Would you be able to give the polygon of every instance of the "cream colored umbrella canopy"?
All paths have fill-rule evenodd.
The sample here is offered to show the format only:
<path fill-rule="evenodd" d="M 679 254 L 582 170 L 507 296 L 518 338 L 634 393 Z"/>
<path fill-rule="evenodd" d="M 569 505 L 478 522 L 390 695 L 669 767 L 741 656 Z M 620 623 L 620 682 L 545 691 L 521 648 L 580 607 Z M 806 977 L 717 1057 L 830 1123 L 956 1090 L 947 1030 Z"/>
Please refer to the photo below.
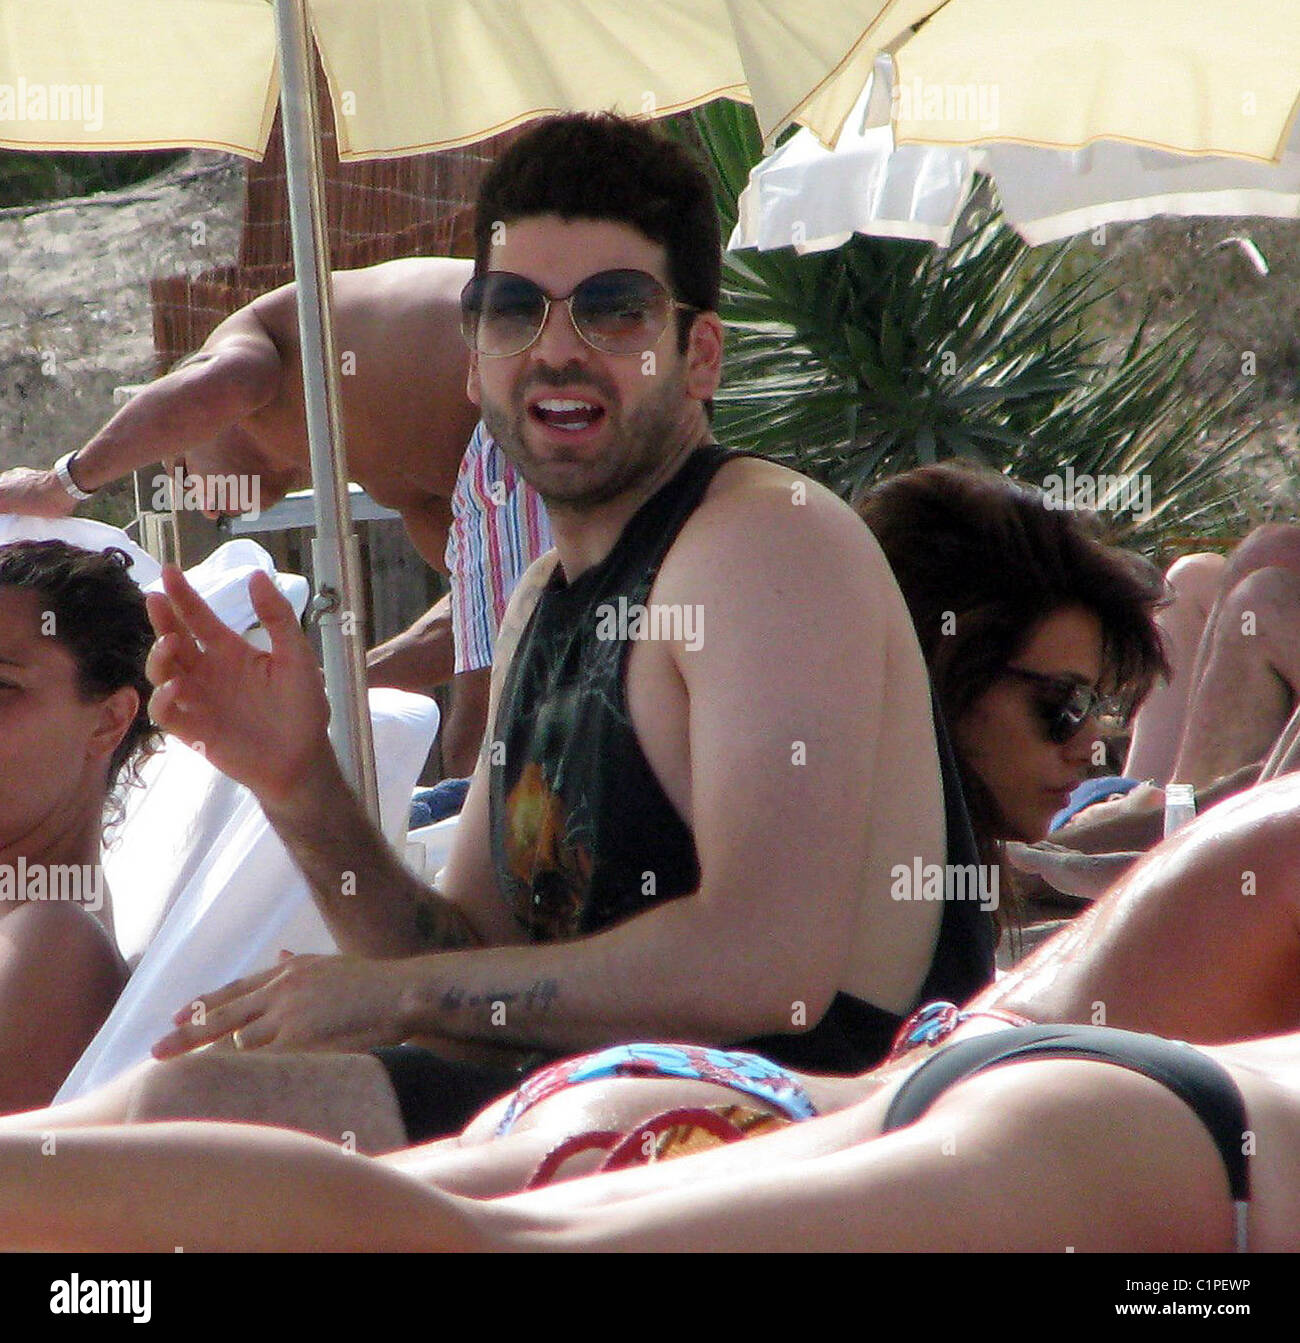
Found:
<path fill-rule="evenodd" d="M 334 101 L 340 156 L 346 159 L 422 153 L 471 142 L 554 111 L 613 108 L 628 114 L 667 115 L 724 95 L 751 101 L 769 138 L 797 120 L 831 142 L 867 79 L 874 54 L 935 6 L 931 0 L 470 0 L 307 0 L 307 12 Z M 257 157 L 263 152 L 277 98 L 275 24 L 267 0 L 0 0 L 0 146 L 17 149 L 210 147 Z M 94 89 L 102 99 L 102 118 L 85 117 L 50 90 Z"/>
<path fill-rule="evenodd" d="M 368 0 L 312 0 L 313 25 L 336 107 L 341 158 L 419 153 L 470 143 L 535 117 L 561 111 L 614 109 L 625 114 L 668 115 L 723 96 L 752 102 L 767 142 L 797 121 L 831 142 L 867 80 L 875 54 L 935 7 L 935 0 Z M 370 11 L 372 22 L 358 22 L 358 11 Z"/>
<path fill-rule="evenodd" d="M 469 143 L 547 112 L 588 108 L 665 115 L 723 95 L 752 101 L 766 140 L 798 121 L 831 145 L 866 83 L 878 51 L 892 51 L 899 99 L 893 126 L 897 143 L 1021 143 L 1073 149 L 1104 139 L 1184 153 L 1278 160 L 1300 95 L 1300 5 L 1294 0 L 307 0 L 310 23 L 329 79 L 343 158 L 380 157 L 424 152 Z M 200 144 L 257 156 L 264 146 L 277 93 L 274 25 L 268 0 L 0 0 L 0 146 L 134 148 Z M 41 91 L 76 84 L 103 89 L 103 125 L 72 118 L 42 126 Z M 989 98 L 996 99 L 995 124 L 989 125 Z"/>
<path fill-rule="evenodd" d="M 1181 154 L 1235 157 L 1261 162 L 1279 161 L 1300 99 L 1300 6 L 1293 0 L 939 0 L 925 24 L 894 46 L 895 85 L 900 96 L 893 121 L 897 143 L 978 144 L 997 142 L 1075 150 L 1102 139 Z M 988 107 L 996 99 L 994 122 L 989 124 Z"/>
<path fill-rule="evenodd" d="M 205 148 L 259 157 L 265 149 L 279 97 L 274 14 L 265 0 L 0 0 L 0 148 L 23 151 Z"/>

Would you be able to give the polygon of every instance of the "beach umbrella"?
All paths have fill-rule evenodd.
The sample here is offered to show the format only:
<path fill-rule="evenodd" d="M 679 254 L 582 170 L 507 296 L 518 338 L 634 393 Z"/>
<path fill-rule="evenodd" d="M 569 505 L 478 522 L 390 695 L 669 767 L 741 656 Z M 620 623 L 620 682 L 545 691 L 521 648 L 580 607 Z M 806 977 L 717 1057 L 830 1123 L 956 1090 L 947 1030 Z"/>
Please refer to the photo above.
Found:
<path fill-rule="evenodd" d="M 332 711 L 330 732 L 346 773 L 374 814 L 377 805 L 368 721 L 360 709 L 363 662 L 359 568 L 348 510 L 329 300 L 310 28 L 331 89 L 342 159 L 419 153 L 469 143 L 539 116 L 570 108 L 664 115 L 725 95 L 752 101 L 769 140 L 798 120 L 833 138 L 865 82 L 875 51 L 931 6 L 875 0 L 658 0 L 385 0 L 69 0 L 0 0 L 0 147 L 16 149 L 144 149 L 192 145 L 257 156 L 264 148 L 278 91 L 278 61 L 303 352 L 304 388 L 317 513 L 317 599 Z"/>
<path fill-rule="evenodd" d="M 1290 0 L 1121 0 L 942 0 L 926 6 L 928 18 L 892 48 L 899 99 L 893 120 L 898 143 L 982 144 L 996 141 L 1072 149 L 1108 139 L 1178 153 L 1277 162 L 1287 140 L 1300 89 L 1300 9 Z M 997 99 L 993 125 L 989 116 L 991 99 Z"/>
<path fill-rule="evenodd" d="M 1006 218 L 1033 245 L 1103 225 L 1164 214 L 1300 216 L 1300 7 L 1285 0 L 1205 0 L 1192 9 L 1178 0 L 1145 0 L 1141 7 L 1115 0 L 948 0 L 877 60 L 870 80 L 831 151 L 812 135 L 798 133 L 755 169 L 741 203 L 732 246 L 800 246 L 807 250 L 836 245 L 854 231 L 948 242 L 979 172 L 996 183 Z"/>

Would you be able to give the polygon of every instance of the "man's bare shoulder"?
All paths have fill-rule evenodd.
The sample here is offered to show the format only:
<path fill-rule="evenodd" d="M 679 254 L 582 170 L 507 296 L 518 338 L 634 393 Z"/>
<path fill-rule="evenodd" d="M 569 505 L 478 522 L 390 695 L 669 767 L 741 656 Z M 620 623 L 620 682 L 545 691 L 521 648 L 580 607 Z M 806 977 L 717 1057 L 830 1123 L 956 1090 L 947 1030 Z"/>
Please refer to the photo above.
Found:
<path fill-rule="evenodd" d="M 388 322 L 410 320 L 436 323 L 459 322 L 459 295 L 474 270 L 472 261 L 457 258 L 415 257 L 396 259 L 369 267 L 333 272 L 333 293 L 336 321 L 343 330 L 378 319 Z M 290 283 L 259 296 L 226 323 L 242 317 L 259 322 L 278 344 L 297 344 L 296 284 Z"/>
<path fill-rule="evenodd" d="M 889 577 L 888 567 L 870 529 L 842 499 L 812 479 L 777 464 L 756 458 L 739 458 L 720 468 L 703 501 L 686 525 L 669 555 L 670 563 L 700 571 L 711 569 L 727 582 L 742 581 L 745 567 L 753 574 L 771 574 L 785 570 L 793 576 L 837 578 L 843 584 Z"/>

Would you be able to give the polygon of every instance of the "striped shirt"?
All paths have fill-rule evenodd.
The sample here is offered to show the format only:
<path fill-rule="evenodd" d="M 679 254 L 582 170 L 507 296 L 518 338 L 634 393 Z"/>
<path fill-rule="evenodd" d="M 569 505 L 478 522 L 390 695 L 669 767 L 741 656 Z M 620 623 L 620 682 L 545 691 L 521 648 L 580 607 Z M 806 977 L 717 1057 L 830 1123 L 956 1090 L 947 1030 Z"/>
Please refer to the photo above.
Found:
<path fill-rule="evenodd" d="M 456 674 L 491 666 L 495 638 L 511 594 L 528 566 L 553 546 L 546 510 L 539 496 L 527 485 L 480 422 L 475 429 L 460 466 L 452 498 L 452 520 L 446 554 L 450 583 Z"/>

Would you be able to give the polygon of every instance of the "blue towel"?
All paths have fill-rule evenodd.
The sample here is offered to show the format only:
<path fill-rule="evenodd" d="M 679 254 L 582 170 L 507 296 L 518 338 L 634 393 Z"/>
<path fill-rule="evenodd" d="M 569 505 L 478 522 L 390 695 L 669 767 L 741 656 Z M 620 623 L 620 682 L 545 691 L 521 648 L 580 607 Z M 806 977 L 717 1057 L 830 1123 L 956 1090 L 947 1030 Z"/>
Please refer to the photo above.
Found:
<path fill-rule="evenodd" d="M 1055 832 L 1079 812 L 1091 805 L 1115 794 L 1126 794 L 1137 786 L 1142 781 L 1121 776 L 1103 776 L 1085 780 L 1074 789 L 1067 805 L 1053 817 L 1049 827 L 1049 833 Z"/>
<path fill-rule="evenodd" d="M 446 779 L 433 787 L 419 791 L 413 795 L 408 825 L 410 829 L 417 829 L 459 813 L 464 803 L 470 784 L 470 778 Z"/>

